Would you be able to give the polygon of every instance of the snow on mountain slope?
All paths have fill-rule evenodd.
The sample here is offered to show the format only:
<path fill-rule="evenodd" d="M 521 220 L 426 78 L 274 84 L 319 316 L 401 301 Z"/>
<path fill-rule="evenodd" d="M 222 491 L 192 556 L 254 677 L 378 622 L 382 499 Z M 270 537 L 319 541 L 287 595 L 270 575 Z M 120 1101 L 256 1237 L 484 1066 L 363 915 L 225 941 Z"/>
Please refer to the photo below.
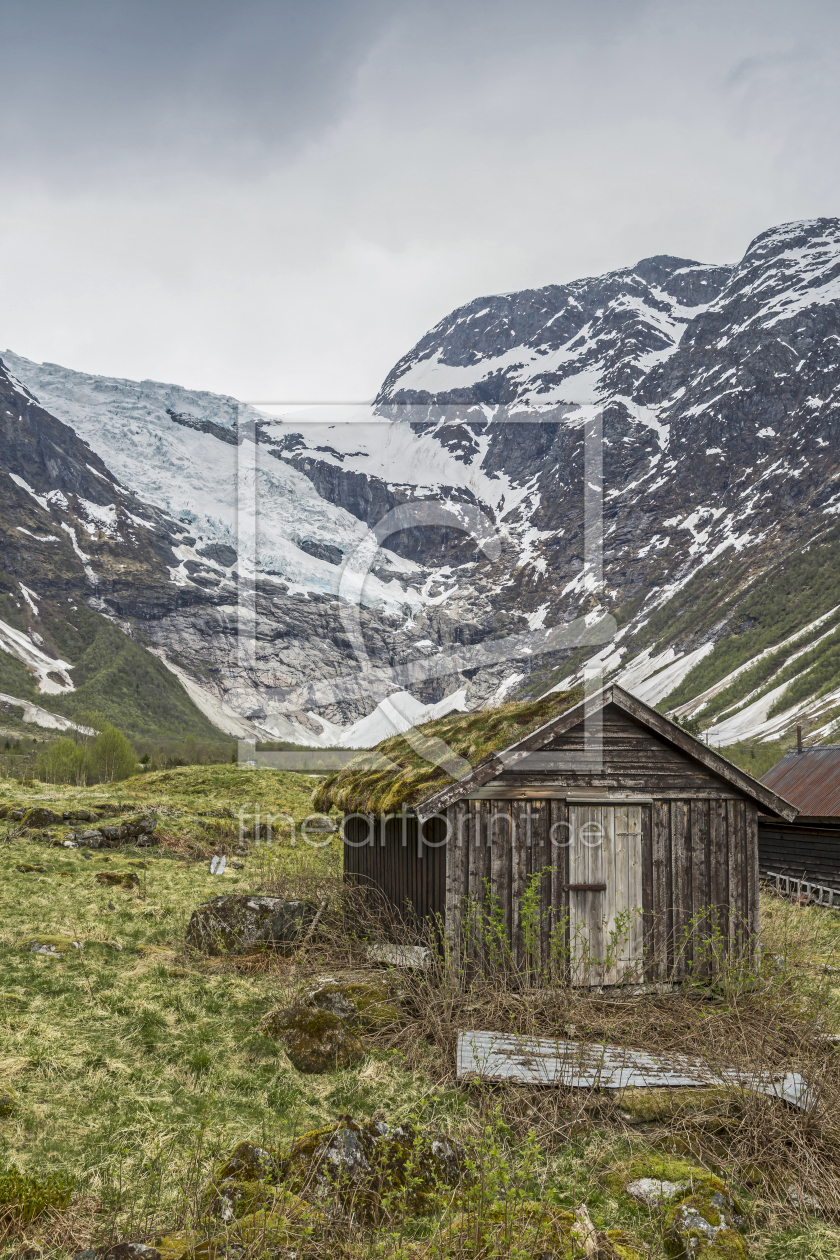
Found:
<path fill-rule="evenodd" d="M 785 656 L 748 701 L 751 675 L 789 638 L 825 611 L 834 580 L 827 558 L 819 582 L 795 595 L 794 575 L 815 557 L 833 555 L 830 531 L 840 512 L 840 219 L 820 219 L 776 227 L 756 237 L 739 263 L 720 267 L 661 255 L 608 275 L 475 300 L 444 318 L 392 369 L 372 408 L 261 413 L 228 400 L 149 382 L 106 381 L 8 356 L 23 382 L 90 443 L 120 479 L 190 529 L 178 544 L 170 578 L 192 601 L 145 626 L 162 654 L 187 660 L 194 682 L 243 719 L 298 742 L 339 741 L 381 709 L 389 668 L 398 692 L 411 662 L 423 665 L 412 699 L 427 708 L 463 692 L 467 706 L 544 691 L 580 670 L 586 653 L 517 647 L 528 628 L 550 629 L 615 614 L 622 628 L 598 653 L 606 671 L 652 702 L 682 709 L 697 695 L 711 697 L 694 719 L 718 726 L 780 686 L 759 726 L 795 711 L 811 679 L 825 726 L 824 696 L 832 694 L 829 644 L 803 639 L 820 658 L 800 679 Z M 314 680 L 364 676 L 363 662 L 336 595 L 359 601 L 359 590 L 341 585 L 348 555 L 391 514 L 401 527 L 371 559 L 359 620 L 365 653 L 380 675 L 380 688 L 296 717 L 276 697 Z M 253 606 L 257 627 L 254 656 L 243 664 L 237 632 L 236 581 L 254 547 L 235 514 L 235 485 L 255 441 L 260 534 Z M 583 497 L 585 441 L 598 414 L 603 427 L 603 579 L 587 564 Z M 510 642 L 510 657 L 468 668 L 456 663 L 462 645 Z M 499 544 L 492 555 L 476 546 L 475 521 Z M 803 608 L 775 612 L 779 589 Z M 423 527 L 424 504 L 452 509 L 448 523 L 429 510 Z M 425 669 L 430 654 L 442 668 Z"/>
<path fill-rule="evenodd" d="M 674 352 L 689 320 L 710 304 L 728 278 L 730 269 L 663 256 L 643 260 L 630 268 L 564 285 L 476 299 L 439 322 L 391 371 L 378 396 L 377 403 L 460 403 L 469 401 L 543 408 L 562 402 L 594 402 L 618 394 L 631 395 L 638 382 L 655 365 Z"/>
<path fill-rule="evenodd" d="M 184 585 L 192 580 L 188 562 L 228 577 L 237 560 L 232 553 L 224 564 L 226 552 L 251 556 L 257 546 L 259 571 L 288 583 L 290 588 L 335 596 L 339 579 L 336 566 L 299 547 L 299 542 L 353 551 L 367 532 L 353 515 L 320 497 L 307 478 L 282 460 L 257 460 L 254 475 L 241 473 L 238 457 L 242 442 L 253 442 L 254 429 L 263 419 L 254 409 L 229 398 L 150 381 L 135 382 L 80 373 L 51 364 L 38 365 L 7 350 L 3 358 L 44 407 L 75 430 L 130 490 L 185 525 L 195 537 L 176 551 L 181 564 L 172 571 L 173 580 Z M 373 574 L 365 584 L 362 600 L 381 607 L 418 606 L 420 594 L 380 580 Z M 255 545 L 252 519 L 237 503 L 240 493 L 244 503 L 257 503 L 260 542 Z M 411 564 L 389 555 L 389 567 L 409 575 Z"/>

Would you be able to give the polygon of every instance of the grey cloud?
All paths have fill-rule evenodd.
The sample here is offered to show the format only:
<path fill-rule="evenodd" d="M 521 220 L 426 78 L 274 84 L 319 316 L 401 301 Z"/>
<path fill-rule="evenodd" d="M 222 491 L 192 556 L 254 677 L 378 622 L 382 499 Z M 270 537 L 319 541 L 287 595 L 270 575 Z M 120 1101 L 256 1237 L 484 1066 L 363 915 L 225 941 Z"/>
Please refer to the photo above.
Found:
<path fill-rule="evenodd" d="M 3 48 L 3 103 L 0 112 L 0 144 L 4 153 L 45 178 L 58 167 L 63 179 L 75 168 L 80 182 L 105 168 L 129 169 L 133 164 L 253 168 L 275 152 L 287 150 L 336 118 L 351 91 L 358 65 L 400 9 L 386 0 L 349 4 L 341 0 L 144 0 L 6 0 L 0 8 L 0 42 Z"/>

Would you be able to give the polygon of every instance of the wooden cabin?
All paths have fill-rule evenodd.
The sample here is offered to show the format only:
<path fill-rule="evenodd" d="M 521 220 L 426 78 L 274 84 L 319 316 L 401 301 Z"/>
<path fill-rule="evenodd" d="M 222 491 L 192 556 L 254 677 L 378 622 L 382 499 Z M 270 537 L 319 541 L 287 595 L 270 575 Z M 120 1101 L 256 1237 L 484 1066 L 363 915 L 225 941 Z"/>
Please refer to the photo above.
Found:
<path fill-rule="evenodd" d="M 582 983 L 612 984 L 634 980 L 675 980 L 712 973 L 725 957 L 752 951 L 759 931 L 758 814 L 792 822 L 797 808 L 620 687 L 610 685 L 585 700 L 578 691 L 478 714 L 452 715 L 410 733 L 411 757 L 405 737 L 394 737 L 370 755 L 369 770 L 349 767 L 326 784 L 321 800 L 344 808 L 345 878 L 376 887 L 401 915 L 438 916 L 451 947 L 486 959 L 507 954 L 509 965 L 523 972 L 562 973 Z M 473 732 L 482 721 L 508 734 L 487 753 Z"/>
<path fill-rule="evenodd" d="M 795 880 L 818 886 L 825 890 L 840 890 L 840 745 L 816 745 L 802 748 L 800 740 L 799 746 L 786 754 L 761 780 L 763 784 L 792 802 L 800 812 L 793 821 L 759 814 L 759 854 L 760 870 L 763 876 L 780 877 L 784 890 L 797 891 Z M 837 905 L 838 897 L 827 899 L 824 892 L 818 899 Z"/>

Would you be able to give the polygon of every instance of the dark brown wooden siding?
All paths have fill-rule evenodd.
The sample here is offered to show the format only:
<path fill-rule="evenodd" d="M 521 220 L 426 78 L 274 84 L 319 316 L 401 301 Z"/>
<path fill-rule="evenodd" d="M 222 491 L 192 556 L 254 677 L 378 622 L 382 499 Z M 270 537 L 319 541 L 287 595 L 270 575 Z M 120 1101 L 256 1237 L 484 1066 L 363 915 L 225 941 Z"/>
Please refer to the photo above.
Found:
<path fill-rule="evenodd" d="M 758 827 L 760 866 L 762 874 L 769 871 L 804 879 L 840 889 L 840 818 L 835 824 L 798 819 L 791 824 L 760 817 Z"/>
<path fill-rule="evenodd" d="M 447 847 L 443 841 L 446 833 L 445 824 L 440 820 L 430 819 L 422 829 L 423 842 L 418 843 L 418 825 L 416 819 L 408 817 L 403 828 L 402 818 L 392 819 L 385 823 L 384 834 L 380 819 L 351 816 L 344 821 L 344 875 L 347 880 L 378 890 L 385 901 L 400 918 L 419 927 L 419 921 L 429 916 L 443 915 L 446 897 Z"/>
<path fill-rule="evenodd" d="M 732 789 L 701 765 L 613 705 L 609 705 L 602 711 L 601 746 L 585 743 L 586 732 L 582 723 L 561 735 L 541 750 L 524 758 L 493 782 L 514 788 L 545 785 L 584 788 L 602 787 L 646 795 L 677 797 L 735 795 Z M 589 729 L 590 740 L 599 728 L 594 720 Z"/>

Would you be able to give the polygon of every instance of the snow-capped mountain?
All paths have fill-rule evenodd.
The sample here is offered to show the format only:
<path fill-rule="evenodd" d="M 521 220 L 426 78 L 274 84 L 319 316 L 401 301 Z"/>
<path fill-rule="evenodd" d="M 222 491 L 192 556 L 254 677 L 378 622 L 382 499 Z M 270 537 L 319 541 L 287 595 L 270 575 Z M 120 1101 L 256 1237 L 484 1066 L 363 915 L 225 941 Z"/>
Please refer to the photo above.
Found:
<path fill-rule="evenodd" d="M 822 219 L 777 227 L 757 237 L 738 264 L 719 267 L 662 255 L 602 277 L 476 300 L 443 319 L 393 368 L 372 407 L 265 414 L 228 399 L 150 382 L 112 381 L 4 354 L 6 364 L 46 410 L 91 445 L 114 482 L 168 522 L 167 595 L 138 609 L 115 588 L 97 595 L 108 614 L 135 626 L 219 722 L 254 724 L 281 740 L 336 743 L 399 692 L 426 707 L 459 695 L 468 707 L 561 684 L 597 652 L 602 668 L 649 699 L 710 727 L 709 738 L 723 743 L 756 732 L 772 737 L 802 717 L 827 730 L 840 708 L 840 681 L 829 664 L 840 602 L 835 522 L 840 510 L 840 219 Z M 597 425 L 603 426 L 603 570 L 592 559 L 583 488 Z"/>

